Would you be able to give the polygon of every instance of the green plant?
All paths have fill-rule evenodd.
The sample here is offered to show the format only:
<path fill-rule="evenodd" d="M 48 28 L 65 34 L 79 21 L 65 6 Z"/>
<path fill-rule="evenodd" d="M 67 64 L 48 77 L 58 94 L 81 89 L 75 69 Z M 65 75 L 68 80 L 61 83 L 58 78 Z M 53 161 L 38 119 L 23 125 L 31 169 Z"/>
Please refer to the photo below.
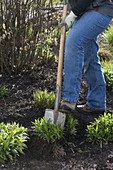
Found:
<path fill-rule="evenodd" d="M 105 61 L 107 62 L 104 62 L 102 63 L 103 71 L 105 78 L 108 89 L 109 87 L 112 91 L 113 89 L 113 61 L 109 62 Z"/>
<path fill-rule="evenodd" d="M 53 92 L 47 92 L 47 90 L 41 91 L 42 90 L 38 91 L 39 90 L 35 91 L 34 95 L 33 93 L 34 100 L 37 105 L 41 107 L 52 108 L 54 107 L 55 95 Z"/>
<path fill-rule="evenodd" d="M 113 92 L 113 72 L 105 71 L 104 72 L 105 79 L 106 81 L 108 89 L 109 87 Z"/>
<path fill-rule="evenodd" d="M 111 45 L 113 45 L 113 26 L 111 26 L 108 28 L 109 29 L 105 31 L 104 35 L 107 42 Z"/>
<path fill-rule="evenodd" d="M 113 114 L 107 113 L 109 114 L 105 113 L 104 114 L 104 115 L 99 117 L 97 120 L 96 118 L 94 122 L 91 122 L 91 124 L 87 126 L 86 133 L 87 131 L 87 137 L 90 142 L 99 144 L 101 148 L 103 148 L 101 147 L 105 144 L 109 144 L 107 143 L 113 141 Z"/>
<path fill-rule="evenodd" d="M 49 143 L 53 143 L 57 140 L 60 140 L 63 136 L 63 128 L 59 125 L 49 123 L 51 122 L 46 122 L 45 118 L 40 118 L 42 119 L 38 119 L 33 122 L 32 121 L 33 127 L 34 128 L 36 133 L 39 137 L 45 141 L 47 141 Z"/>
<path fill-rule="evenodd" d="M 24 154 L 23 149 L 27 147 L 25 143 L 27 141 L 28 137 L 27 132 L 26 134 L 27 129 L 21 126 L 18 126 L 20 125 L 15 123 L 15 122 L 11 124 L 9 123 L 5 124 L 3 121 L 1 124 L 0 122 L 0 163 L 1 163 L 5 162 L 3 161 L 12 160 L 14 156 L 15 157 L 19 155 L 20 153 Z"/>
<path fill-rule="evenodd" d="M 4 84 L 5 85 L 0 85 L 0 97 L 2 97 L 8 95 L 8 90 L 9 92 L 8 86 Z"/>
<path fill-rule="evenodd" d="M 102 65 L 103 71 L 107 70 L 113 72 L 113 61 L 112 60 L 110 61 L 106 61 L 102 62 Z"/>
<path fill-rule="evenodd" d="M 65 130 L 68 134 L 75 135 L 77 131 L 76 128 L 76 127 L 78 124 L 78 123 L 77 119 L 74 119 L 71 114 L 68 114 L 67 117 L 66 125 L 65 126 Z"/>

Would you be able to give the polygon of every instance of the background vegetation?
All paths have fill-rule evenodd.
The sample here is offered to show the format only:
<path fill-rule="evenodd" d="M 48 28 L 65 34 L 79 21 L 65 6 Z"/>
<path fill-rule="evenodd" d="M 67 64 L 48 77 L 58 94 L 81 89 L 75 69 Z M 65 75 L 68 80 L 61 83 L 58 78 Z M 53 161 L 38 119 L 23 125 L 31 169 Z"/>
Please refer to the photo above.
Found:
<path fill-rule="evenodd" d="M 13 1 L 7 0 L 0 0 L 0 24 L 1 22 L 0 29 L 0 73 L 5 73 L 3 72 L 10 74 L 15 73 L 15 74 L 28 71 L 34 69 L 38 62 L 39 62 L 39 58 L 44 57 L 44 58 L 47 63 L 48 59 L 54 62 L 54 59 L 56 51 L 54 49 L 56 45 L 57 47 L 58 34 L 58 30 L 56 27 L 60 14 L 62 7 L 58 5 L 58 1 L 52 2 L 54 1 L 48 0 L 17 0 L 19 1 L 11 0 Z"/>

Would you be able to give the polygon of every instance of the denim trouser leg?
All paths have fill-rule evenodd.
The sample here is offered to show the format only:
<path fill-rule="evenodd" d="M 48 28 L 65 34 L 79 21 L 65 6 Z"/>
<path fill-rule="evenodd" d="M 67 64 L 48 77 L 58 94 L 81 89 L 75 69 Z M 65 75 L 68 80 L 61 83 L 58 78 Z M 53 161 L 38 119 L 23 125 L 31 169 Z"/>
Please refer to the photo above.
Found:
<path fill-rule="evenodd" d="M 88 84 L 88 90 L 87 101 L 87 105 L 93 108 L 102 109 L 106 110 L 106 85 L 103 73 L 102 74 L 102 69 L 101 67 L 99 58 L 97 53 L 98 49 L 98 45 L 95 39 L 86 44 L 90 47 L 85 49 L 84 62 L 84 75 Z M 87 56 L 91 56 L 92 57 L 87 57 Z"/>
<path fill-rule="evenodd" d="M 90 11 L 88 12 L 87 12 L 83 15 L 81 17 L 78 21 L 75 21 L 66 39 L 65 49 L 64 68 L 64 79 L 63 88 L 62 99 L 71 102 L 77 102 L 78 100 L 80 89 L 81 80 L 82 74 L 82 67 L 84 62 L 85 64 L 85 76 L 89 85 L 88 99 L 88 103 L 91 107 L 101 109 L 105 109 L 105 82 L 102 73 L 100 64 L 98 59 L 97 52 L 98 48 L 96 42 L 97 37 L 101 32 L 105 30 L 111 21 L 112 18 L 108 16 L 105 16 L 95 11 Z M 98 101 L 99 99 L 99 103 L 98 105 Z M 100 87 L 103 86 L 102 88 Z"/>

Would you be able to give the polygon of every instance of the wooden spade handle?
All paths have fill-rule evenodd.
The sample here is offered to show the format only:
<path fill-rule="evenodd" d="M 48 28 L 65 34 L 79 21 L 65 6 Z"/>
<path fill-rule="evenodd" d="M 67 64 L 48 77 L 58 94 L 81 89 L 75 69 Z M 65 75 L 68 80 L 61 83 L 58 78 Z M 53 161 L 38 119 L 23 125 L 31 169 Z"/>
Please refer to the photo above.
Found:
<path fill-rule="evenodd" d="M 57 84 L 60 88 L 61 91 L 62 82 L 62 78 L 63 66 L 64 50 L 65 41 L 66 33 L 66 28 L 64 25 L 61 29 L 60 45 L 59 52 L 58 66 L 57 73 Z M 63 10 L 63 14 L 62 19 L 64 19 L 66 17 L 67 13 L 67 5 L 68 4 L 64 5 Z"/>

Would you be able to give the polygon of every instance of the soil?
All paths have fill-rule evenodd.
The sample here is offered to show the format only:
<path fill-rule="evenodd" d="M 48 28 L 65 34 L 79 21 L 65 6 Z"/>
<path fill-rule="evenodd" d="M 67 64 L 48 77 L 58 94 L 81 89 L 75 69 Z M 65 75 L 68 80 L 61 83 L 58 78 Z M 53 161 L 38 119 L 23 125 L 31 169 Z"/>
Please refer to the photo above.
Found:
<path fill-rule="evenodd" d="M 85 132 L 83 124 L 80 123 L 77 130 L 77 135 L 68 139 L 68 145 L 61 141 L 58 145 L 51 145 L 43 142 L 37 137 L 33 135 L 32 127 L 32 123 L 34 120 L 44 116 L 45 108 L 38 107 L 34 102 L 33 97 L 33 93 L 36 89 L 43 90 L 47 88 L 48 91 L 55 91 L 56 77 L 56 73 L 57 63 L 50 65 L 47 64 L 43 65 L 39 65 L 36 70 L 31 73 L 16 75 L 9 76 L 5 75 L 0 75 L 0 80 L 1 84 L 7 84 L 10 90 L 8 95 L 0 99 L 0 122 L 4 121 L 5 122 L 14 122 L 14 121 L 18 122 L 24 126 L 28 128 L 28 131 L 30 138 L 27 143 L 28 148 L 25 150 L 25 154 L 21 155 L 10 162 L 5 163 L 0 166 L 0 170 L 113 170 L 113 142 L 105 146 L 102 149 L 98 146 L 94 144 L 93 145 L 86 140 Z M 113 113 L 113 92 L 107 89 L 107 112 Z M 86 99 L 87 90 L 87 86 L 83 78 L 79 100 L 79 103 L 84 103 Z"/>

